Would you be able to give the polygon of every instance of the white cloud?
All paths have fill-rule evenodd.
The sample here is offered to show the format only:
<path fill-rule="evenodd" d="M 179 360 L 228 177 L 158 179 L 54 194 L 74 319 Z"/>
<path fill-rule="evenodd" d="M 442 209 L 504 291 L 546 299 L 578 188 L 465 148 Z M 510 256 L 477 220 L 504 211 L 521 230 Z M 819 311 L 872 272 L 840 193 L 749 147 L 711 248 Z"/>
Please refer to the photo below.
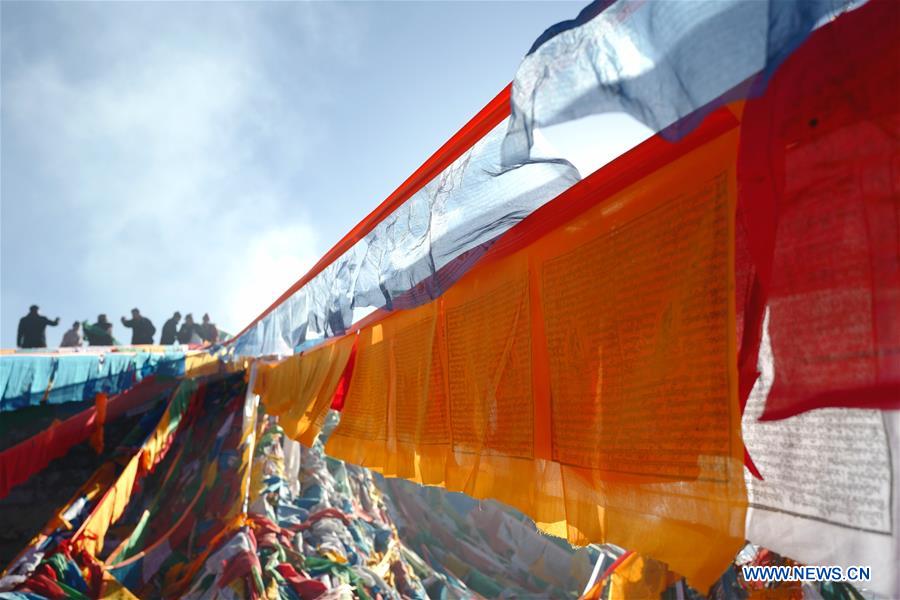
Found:
<path fill-rule="evenodd" d="M 247 253 L 238 263 L 238 270 L 246 275 L 230 283 L 229 301 L 224 316 L 229 323 L 240 323 L 239 328 L 250 322 L 246 315 L 257 316 L 265 309 L 317 261 L 319 257 L 317 237 L 311 227 L 300 225 L 268 231 L 252 240 Z M 236 329 L 228 331 L 233 334 L 239 333 Z"/>
<path fill-rule="evenodd" d="M 172 34 L 155 37 L 145 22 L 134 23 L 131 33 L 139 38 L 137 45 L 116 19 L 116 34 L 104 52 L 130 51 L 123 61 L 105 54 L 92 71 L 74 77 L 63 56 L 51 56 L 18 67 L 14 75 L 4 81 L 4 125 L 24 134 L 20 140 L 40 162 L 41 175 L 56 183 L 51 219 L 75 214 L 73 237 L 82 240 L 76 265 L 85 297 L 124 308 L 135 304 L 158 318 L 174 311 L 212 314 L 222 328 L 235 333 L 309 268 L 321 252 L 315 228 L 304 208 L 303 190 L 292 189 L 288 181 L 300 169 L 328 128 L 314 114 L 329 93 L 314 84 L 320 79 L 315 61 L 286 62 L 266 50 L 267 30 L 273 25 L 249 5 L 233 5 L 217 14 L 219 34 L 196 38 Z M 355 61 L 352 27 L 344 44 L 340 35 L 322 36 L 322 19 L 334 17 L 334 6 L 293 11 L 289 24 L 298 40 L 297 53 L 324 54 L 336 61 Z M 103 30 L 104 11 L 92 15 L 92 28 Z M 292 87 L 306 79 L 311 91 L 298 96 Z"/>

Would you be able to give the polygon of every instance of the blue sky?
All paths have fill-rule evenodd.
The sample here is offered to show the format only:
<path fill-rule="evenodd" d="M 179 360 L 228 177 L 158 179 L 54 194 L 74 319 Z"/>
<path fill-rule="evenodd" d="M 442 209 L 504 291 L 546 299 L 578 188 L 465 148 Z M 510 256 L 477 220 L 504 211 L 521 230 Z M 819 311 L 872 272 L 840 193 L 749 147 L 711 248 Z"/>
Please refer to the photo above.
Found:
<path fill-rule="evenodd" d="M 55 346 L 69 323 L 105 312 L 114 321 L 137 305 L 158 327 L 175 309 L 198 316 L 207 310 L 222 329 L 236 332 L 312 265 L 330 246 L 384 198 L 511 79 L 522 56 L 545 27 L 575 15 L 584 3 L 555 2 L 329 3 L 163 3 L 3 2 L 2 7 L 2 125 L 0 132 L 0 344 L 14 346 L 17 320 L 36 302 L 48 317 L 62 316 L 63 324 L 48 331 L 48 342 Z M 581 146 L 589 141 L 562 126 L 559 140 Z M 129 333 L 118 323 L 113 333 L 126 342 Z"/>

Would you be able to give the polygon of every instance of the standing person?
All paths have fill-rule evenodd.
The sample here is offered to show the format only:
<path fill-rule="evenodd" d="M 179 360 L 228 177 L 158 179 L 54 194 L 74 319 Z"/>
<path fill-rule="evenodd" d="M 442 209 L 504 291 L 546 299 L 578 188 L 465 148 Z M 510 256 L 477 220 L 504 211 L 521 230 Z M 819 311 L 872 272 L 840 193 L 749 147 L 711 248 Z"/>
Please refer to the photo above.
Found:
<path fill-rule="evenodd" d="M 29 313 L 19 320 L 17 335 L 17 345 L 21 348 L 43 348 L 47 347 L 45 330 L 47 326 L 57 326 L 59 322 L 59 318 L 52 320 L 38 314 L 39 308 L 36 304 L 29 307 Z"/>
<path fill-rule="evenodd" d="M 99 314 L 96 323 L 92 325 L 84 324 L 84 332 L 90 346 L 110 346 L 115 344 L 112 334 L 112 323 L 109 322 L 105 314 Z"/>
<path fill-rule="evenodd" d="M 76 321 L 73 324 L 71 329 L 65 332 L 61 342 L 60 347 L 80 347 L 82 344 L 82 338 L 79 331 L 80 323 Z"/>
<path fill-rule="evenodd" d="M 120 320 L 125 327 L 132 328 L 132 339 L 131 343 L 134 345 L 149 344 L 153 344 L 153 337 L 156 331 L 155 327 L 149 319 L 141 315 L 137 307 L 131 310 L 132 320 L 126 320 L 124 316 Z"/>
<path fill-rule="evenodd" d="M 218 331 L 216 325 L 210 321 L 209 313 L 205 313 L 202 318 L 202 322 L 199 328 L 199 332 L 202 339 L 207 342 L 214 344 L 218 341 Z"/>
<path fill-rule="evenodd" d="M 160 344 L 165 345 L 170 345 L 175 344 L 177 338 L 178 328 L 178 324 L 181 318 L 181 315 L 177 310 L 171 318 L 164 323 L 161 335 Z"/>
<path fill-rule="evenodd" d="M 178 341 L 182 344 L 190 344 L 195 333 L 196 326 L 193 320 L 192 314 L 187 314 L 183 323 L 178 333 Z"/>

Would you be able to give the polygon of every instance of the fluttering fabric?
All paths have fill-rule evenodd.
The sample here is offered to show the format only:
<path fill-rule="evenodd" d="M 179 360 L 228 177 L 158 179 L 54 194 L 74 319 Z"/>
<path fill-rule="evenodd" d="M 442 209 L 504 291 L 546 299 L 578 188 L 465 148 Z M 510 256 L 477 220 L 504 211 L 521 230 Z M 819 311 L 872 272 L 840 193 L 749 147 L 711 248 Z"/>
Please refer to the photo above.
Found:
<path fill-rule="evenodd" d="M 658 598 L 670 584 L 667 571 L 665 565 L 632 552 L 627 552 L 612 564 L 591 589 L 581 596 L 580 600 L 600 600 L 601 598 L 611 600 L 628 600 L 634 598 Z"/>
<path fill-rule="evenodd" d="M 297 288 L 282 298 L 235 339 L 233 346 L 239 355 L 289 354 L 304 344 L 343 333 L 352 322 L 354 309 L 412 307 L 436 298 L 477 261 L 485 247 L 520 220 L 579 180 L 581 175 L 566 160 L 538 158 L 551 155 L 536 148 L 535 129 L 599 112 L 629 111 L 656 131 L 666 131 L 677 137 L 690 130 L 717 105 L 763 90 L 767 78 L 816 26 L 861 2 L 820 0 L 802 3 L 748 0 L 693 2 L 637 2 L 594 2 L 574 24 L 549 29 L 522 64 L 513 83 L 511 119 L 499 121 L 478 140 L 468 140 L 469 149 L 421 187 L 419 183 L 389 215 L 379 214 L 373 228 L 361 222 L 353 243 Z"/>
<path fill-rule="evenodd" d="M 118 449 L 118 457 L 103 465 L 47 525 L 0 579 L 0 598 L 16 598 L 29 593 L 46 597 L 157 598 L 379 598 L 425 600 L 433 595 L 450 600 L 472 598 L 472 592 L 458 579 L 441 573 L 403 546 L 390 519 L 388 502 L 378 491 L 371 472 L 324 457 L 321 439 L 303 451 L 297 481 L 302 495 L 291 494 L 282 452 L 283 432 L 275 420 L 259 411 L 252 372 L 212 376 L 184 383 L 162 410 L 147 414 Z"/>
<path fill-rule="evenodd" d="M 896 454 L 900 432 L 900 310 L 900 135 L 900 42 L 900 7 L 896 2 L 876 0 L 816 31 L 782 66 L 772 79 L 766 95 L 746 103 L 738 172 L 742 193 L 738 205 L 739 250 L 746 258 L 738 261 L 738 299 L 745 295 L 746 327 L 741 380 L 752 383 L 762 373 L 749 397 L 743 428 L 746 444 L 763 479 L 749 482 L 748 539 L 809 564 L 870 565 L 873 577 L 865 587 L 890 598 L 900 597 L 900 531 L 900 505 L 895 488 L 900 475 Z"/>
<path fill-rule="evenodd" d="M 176 389 L 158 424 L 145 441 L 140 451 L 131 457 L 116 481 L 106 492 L 73 538 L 77 547 L 84 550 L 93 556 L 98 556 L 103 549 L 108 530 L 123 514 L 129 502 L 139 476 L 150 472 L 165 456 L 170 447 L 173 434 L 187 413 L 191 400 L 197 389 L 197 383 L 192 380 L 185 380 Z"/>
<path fill-rule="evenodd" d="M 38 404 L 42 401 L 48 389 L 53 373 L 54 362 L 44 357 L 4 355 L 0 357 L 0 403 L 0 410 L 13 410 L 26 406 Z"/>
<path fill-rule="evenodd" d="M 52 461 L 64 455 L 74 446 L 85 441 L 97 431 L 98 421 L 97 406 L 95 405 L 61 422 L 53 424 L 36 435 L 15 445 L 0 451 L 0 498 L 6 497 L 10 490 L 44 469 Z M 106 408 L 105 421 L 111 421 L 151 403 L 174 386 L 174 382 L 150 376 L 132 388 L 110 399 Z"/>
<path fill-rule="evenodd" d="M 900 444 L 900 412 L 866 409 L 828 408 L 813 410 L 781 420 L 760 420 L 773 379 L 770 340 L 766 321 L 760 360 L 762 374 L 747 403 L 742 430 L 745 442 L 764 479 L 748 478 L 747 539 L 808 564 L 840 565 L 845 568 L 858 565 L 871 566 L 871 578 L 863 587 L 886 598 L 900 598 L 900 532 L 895 524 L 900 523 L 900 501 L 897 497 L 896 482 L 900 480 L 900 463 L 893 457 Z"/>
<path fill-rule="evenodd" d="M 898 200 L 898 4 L 879 0 L 827 22 L 857 4 L 754 2 L 639 3 L 622 1 L 591 5 L 581 20 L 545 35 L 524 63 L 514 90 L 514 112 L 330 264 L 238 338 L 237 354 L 290 353 L 318 338 L 335 338 L 276 364 L 260 364 L 254 390 L 288 435 L 312 447 L 331 406 L 344 412 L 325 449 L 334 456 L 395 476 L 503 501 L 533 517 L 541 529 L 579 544 L 608 540 L 634 550 L 599 588 L 643 589 L 664 590 L 652 557 L 705 591 L 744 544 L 746 507 L 741 418 L 744 400 L 752 400 L 744 425 L 766 482 L 751 481 L 750 532 L 808 562 L 845 564 L 862 556 L 891 575 L 900 550 L 894 524 L 900 519 L 889 450 L 897 444 L 898 419 L 870 410 L 813 413 L 775 423 L 759 423 L 834 405 L 892 409 L 900 396 L 900 204 Z M 74 540 L 41 562 L 26 590 L 63 590 L 82 584 L 69 567 L 88 573 L 104 560 L 110 573 L 88 582 L 153 594 L 202 594 L 216 586 L 262 598 L 268 586 L 299 588 L 308 581 L 289 562 L 259 560 L 286 535 L 270 508 L 283 491 L 284 469 L 265 456 L 248 479 L 251 447 L 277 448 L 273 423 L 254 431 L 256 406 L 239 375 L 207 385 L 182 387 L 135 454 L 102 470 L 57 517 L 44 540 Z M 626 110 L 663 133 L 584 181 L 564 162 L 529 163 L 535 128 L 607 110 Z M 112 355 L 93 381 L 81 376 L 95 365 L 84 359 L 56 379 L 51 364 L 0 360 L 12 406 L 48 401 L 58 389 L 86 397 L 128 384 L 147 364 Z M 331 572 L 359 584 L 337 532 L 303 565 L 312 573 Z M 394 311 L 344 336 L 355 308 L 384 307 Z M 330 507 L 296 525 L 296 533 L 351 518 Z M 219 371 L 218 358 L 194 357 L 183 369 L 197 376 Z M 859 550 L 855 555 L 816 543 L 823 531 Z M 896 596 L 897 583 L 880 578 L 876 590 Z M 375 575 L 385 577 L 392 550 L 386 550 Z M 716 109 L 719 103 L 750 94 L 749 102 Z M 805 443 L 821 444 L 834 434 L 831 455 Z M 300 501 L 318 503 L 314 487 Z M 829 475 L 840 489 L 828 494 Z M 787 57 L 818 26 L 810 41 Z"/>
<path fill-rule="evenodd" d="M 71 353 L 59 354 L 9 354 L 0 356 L 0 411 L 13 410 L 46 402 L 52 404 L 88 400 L 92 401 L 97 393 L 117 394 L 127 389 L 147 376 L 154 374 L 170 377 L 177 377 L 185 374 L 185 354 L 180 352 L 137 352 L 118 351 L 94 354 Z M 187 359 L 193 367 L 199 359 L 192 355 Z"/>
<path fill-rule="evenodd" d="M 46 527 L 7 573 L 25 575 L 19 591 L 36 591 L 60 582 L 42 579 L 42 566 L 29 567 L 26 559 L 30 551 L 40 558 L 41 565 L 71 560 L 79 572 L 97 569 L 96 575 L 76 578 L 90 597 L 109 597 L 101 590 L 116 590 L 126 598 L 134 590 L 139 597 L 179 596 L 178 585 L 190 584 L 191 568 L 202 566 L 209 549 L 239 520 L 249 482 L 249 469 L 256 412 L 243 419 L 248 398 L 243 372 L 200 380 L 183 380 L 162 411 L 147 415 L 155 420 L 147 434 L 143 423 L 134 430 L 120 450 L 129 451 L 130 442 L 137 442 L 122 466 L 107 462 Z"/>
<path fill-rule="evenodd" d="M 741 357 L 742 380 L 753 385 L 762 320 L 767 307 L 774 375 L 762 419 L 782 419 L 813 408 L 835 407 L 900 409 L 900 184 L 896 172 L 900 159 L 900 47 L 897 34 L 900 12 L 896 2 L 876 0 L 819 29 L 775 74 L 765 95 L 746 103 L 740 153 L 739 250 L 739 300 L 747 322 Z"/>
<path fill-rule="evenodd" d="M 567 598 L 583 589 L 599 554 L 595 547 L 572 549 L 565 544 L 536 530 L 532 521 L 517 511 L 500 503 L 473 499 L 458 493 L 448 493 L 439 488 L 416 485 L 399 479 L 385 479 L 378 485 L 389 497 L 395 508 L 395 520 L 404 540 L 414 550 L 456 575 L 475 591 L 488 598 L 498 597 L 503 593 L 523 598 Z"/>
<path fill-rule="evenodd" d="M 262 397 L 267 413 L 278 416 L 281 426 L 289 437 L 311 446 L 324 425 L 325 416 L 332 403 L 336 388 L 344 376 L 346 367 L 354 345 L 354 336 L 344 336 L 334 342 L 322 345 L 304 353 L 289 358 L 274 366 L 260 365 L 254 391 Z"/>
<path fill-rule="evenodd" d="M 534 154 L 535 130 L 593 114 L 608 112 L 627 112 L 655 131 L 678 137 L 695 126 L 712 108 L 762 90 L 769 75 L 817 26 L 858 5 L 865 0 L 806 0 L 802 2 L 785 2 L 778 0 L 694 0 L 687 2 L 647 2 L 628 0 L 596 0 L 574 21 L 552 27 L 541 37 L 520 65 L 513 83 L 511 116 L 502 151 L 503 164 L 510 167 L 527 161 Z"/>
<path fill-rule="evenodd" d="M 139 496 L 133 497 L 123 517 L 124 521 L 134 524 L 134 529 L 105 559 L 111 574 L 128 588 L 142 597 L 180 595 L 179 589 L 187 583 L 209 554 L 212 547 L 239 519 L 249 478 L 252 420 L 248 427 L 240 417 L 247 405 L 246 385 L 241 374 L 203 384 L 196 398 L 197 409 L 189 418 L 181 434 L 171 441 L 172 448 L 147 481 Z"/>
<path fill-rule="evenodd" d="M 745 501 L 737 396 L 735 327 L 731 291 L 737 119 L 723 110 L 678 146 L 657 138 L 622 158 L 611 171 L 591 177 L 533 215 L 495 245 L 483 261 L 436 301 L 416 309 L 399 311 L 360 331 L 353 373 L 340 424 L 325 446 L 330 455 L 386 473 L 506 502 L 533 517 L 543 529 L 579 544 L 607 540 L 664 560 L 700 588 L 709 587 L 742 544 Z M 313 351 L 273 367 L 298 373 L 306 356 L 311 364 L 324 359 Z M 260 388 L 264 405 L 279 406 L 273 388 Z"/>
<path fill-rule="evenodd" d="M 252 356 L 291 353 L 306 341 L 342 334 L 351 325 L 354 309 L 393 307 L 395 300 L 422 284 L 415 304 L 435 298 L 456 278 L 434 278 L 435 273 L 443 269 L 463 271 L 468 265 L 464 257 L 508 230 L 535 209 L 555 197 L 580 179 L 577 170 L 564 161 L 532 161 L 505 172 L 500 166 L 500 147 L 507 126 L 501 122 L 378 224 L 375 228 L 306 284 L 235 340 L 234 347 L 237 355 Z"/>

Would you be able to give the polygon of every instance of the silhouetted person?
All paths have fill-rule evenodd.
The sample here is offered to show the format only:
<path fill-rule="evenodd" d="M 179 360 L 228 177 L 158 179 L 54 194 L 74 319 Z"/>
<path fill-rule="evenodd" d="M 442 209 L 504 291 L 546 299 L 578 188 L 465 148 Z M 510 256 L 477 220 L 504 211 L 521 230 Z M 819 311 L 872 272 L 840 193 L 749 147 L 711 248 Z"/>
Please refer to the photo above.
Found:
<path fill-rule="evenodd" d="M 72 328 L 64 333 L 60 347 L 80 347 L 82 344 L 82 338 L 79 329 L 81 324 L 77 321 L 73 323 Z"/>
<path fill-rule="evenodd" d="M 178 332 L 178 324 L 181 318 L 181 315 L 177 310 L 171 318 L 164 323 L 161 335 L 160 344 L 165 345 L 170 345 L 175 344 Z"/>
<path fill-rule="evenodd" d="M 132 339 L 131 343 L 134 345 L 147 344 L 152 344 L 154 335 L 156 331 L 155 327 L 149 319 L 141 315 L 139 309 L 135 308 L 131 310 L 132 320 L 126 320 L 123 316 L 121 319 L 122 324 L 127 327 L 132 329 Z"/>
<path fill-rule="evenodd" d="M 38 314 L 39 307 L 35 305 L 30 306 L 28 315 L 20 319 L 18 327 L 17 338 L 17 345 L 21 348 L 46 348 L 46 339 L 45 330 L 47 326 L 57 326 L 59 322 L 59 318 L 52 320 Z"/>
<path fill-rule="evenodd" d="M 191 343 L 196 327 L 191 314 L 187 314 L 178 334 L 178 341 L 182 344 L 187 344 Z"/>
<path fill-rule="evenodd" d="M 203 315 L 201 325 L 198 326 L 200 336 L 204 341 L 215 344 L 218 340 L 218 331 L 216 325 L 210 321 L 208 313 Z"/>
<path fill-rule="evenodd" d="M 88 342 L 92 346 L 110 346 L 115 344 L 112 335 L 112 323 L 109 322 L 105 314 L 100 314 L 95 324 L 89 326 L 86 322 L 83 329 Z"/>

